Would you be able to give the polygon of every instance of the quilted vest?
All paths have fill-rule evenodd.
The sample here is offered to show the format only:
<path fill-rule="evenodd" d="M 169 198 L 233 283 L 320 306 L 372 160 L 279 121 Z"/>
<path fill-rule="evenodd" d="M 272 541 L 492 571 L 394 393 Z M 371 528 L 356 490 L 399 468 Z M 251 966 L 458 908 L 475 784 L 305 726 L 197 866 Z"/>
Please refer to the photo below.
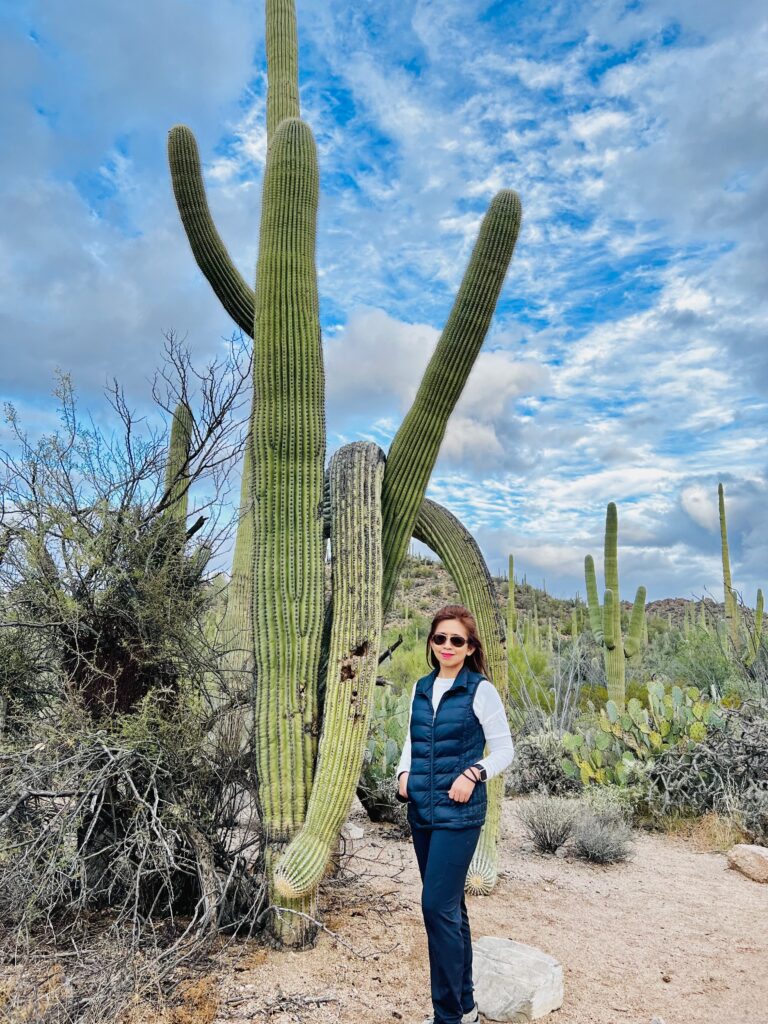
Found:
<path fill-rule="evenodd" d="M 438 667 L 418 681 L 413 698 L 410 729 L 411 749 L 411 763 L 407 786 L 408 795 L 407 816 L 411 827 L 457 829 L 482 826 L 485 820 L 487 800 L 485 783 L 477 783 L 469 800 L 465 804 L 448 798 L 448 792 L 453 782 L 460 773 L 483 756 L 485 745 L 484 731 L 472 707 L 477 686 L 486 677 L 469 669 L 465 663 L 450 688 L 442 697 L 433 716 L 432 693 L 434 681 L 439 672 Z"/>

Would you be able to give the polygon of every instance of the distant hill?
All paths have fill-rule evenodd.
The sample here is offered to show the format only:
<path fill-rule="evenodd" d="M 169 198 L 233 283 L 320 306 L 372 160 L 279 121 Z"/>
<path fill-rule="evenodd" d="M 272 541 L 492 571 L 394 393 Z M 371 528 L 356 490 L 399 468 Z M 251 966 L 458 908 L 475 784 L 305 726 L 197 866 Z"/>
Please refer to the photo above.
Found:
<path fill-rule="evenodd" d="M 395 598 L 385 623 L 386 628 L 403 628 L 416 617 L 429 620 L 436 610 L 446 604 L 459 602 L 459 594 L 452 580 L 442 564 L 426 557 L 410 554 L 404 564 Z M 557 598 L 523 580 L 515 584 L 516 607 L 519 613 L 532 613 L 535 603 L 540 623 L 544 624 L 550 619 L 554 625 L 565 627 L 570 621 L 573 607 L 578 604 L 584 607 L 584 598 L 563 599 Z M 686 614 L 691 615 L 691 607 L 698 616 L 702 602 L 680 598 L 668 598 L 650 602 L 645 606 L 649 619 L 658 618 L 676 628 L 682 628 Z M 505 577 L 493 577 L 499 606 L 505 615 L 509 584 Z M 724 617 L 724 606 L 707 597 L 703 602 L 710 620 Z M 631 602 L 623 601 L 622 606 L 628 611 L 631 607 Z"/>

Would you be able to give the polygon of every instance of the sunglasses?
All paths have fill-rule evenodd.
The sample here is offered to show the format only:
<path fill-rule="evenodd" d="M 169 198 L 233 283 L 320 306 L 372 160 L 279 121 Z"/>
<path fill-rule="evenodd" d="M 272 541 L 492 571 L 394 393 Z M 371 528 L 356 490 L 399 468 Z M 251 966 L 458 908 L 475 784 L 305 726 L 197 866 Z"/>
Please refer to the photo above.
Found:
<path fill-rule="evenodd" d="M 448 638 L 446 634 L 440 633 L 436 633 L 431 637 L 431 642 L 439 646 L 444 645 L 448 639 L 452 647 L 457 648 L 461 648 L 467 643 L 467 639 L 458 635 L 452 635 Z"/>

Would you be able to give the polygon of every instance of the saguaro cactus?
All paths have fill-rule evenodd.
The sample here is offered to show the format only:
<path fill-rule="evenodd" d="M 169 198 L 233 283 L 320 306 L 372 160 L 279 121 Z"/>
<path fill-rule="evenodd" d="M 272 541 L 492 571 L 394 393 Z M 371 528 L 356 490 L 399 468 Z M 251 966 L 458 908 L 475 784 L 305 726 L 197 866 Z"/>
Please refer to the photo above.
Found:
<path fill-rule="evenodd" d="M 506 638 L 508 647 L 514 646 L 516 642 L 516 634 L 518 622 L 518 617 L 516 609 L 515 598 L 514 561 L 514 556 L 509 553 L 508 560 L 508 577 L 509 581 L 507 611 L 507 633 Z"/>
<path fill-rule="evenodd" d="M 604 554 L 605 590 L 603 608 L 599 603 L 594 562 L 591 554 L 585 557 L 585 573 L 590 624 L 595 639 L 603 646 L 608 696 L 623 710 L 625 699 L 625 660 L 638 654 L 642 640 L 645 611 L 646 588 L 641 585 L 637 591 L 630 619 L 629 635 L 624 641 L 621 630 L 621 609 L 618 567 L 618 522 L 616 505 L 612 502 L 607 506 Z"/>
<path fill-rule="evenodd" d="M 455 304 L 411 409 L 397 433 L 386 459 L 374 446 L 352 446 L 335 455 L 328 476 L 333 565 L 331 602 L 324 607 L 323 528 L 325 431 L 324 382 L 314 259 L 318 179 L 315 148 L 310 129 L 300 120 L 294 0 L 267 0 L 268 142 L 256 286 L 252 291 L 234 266 L 210 217 L 196 144 L 189 129 L 177 125 L 169 134 L 169 161 L 178 207 L 195 259 L 233 320 L 254 338 L 254 397 L 241 496 L 241 509 L 224 630 L 225 639 L 253 655 L 228 661 L 252 695 L 255 757 L 269 899 L 275 910 L 268 925 L 278 942 L 303 945 L 314 935 L 315 890 L 352 798 L 361 767 L 383 615 L 391 601 L 410 538 L 416 531 L 427 485 L 450 416 L 483 342 L 515 245 L 520 223 L 520 202 L 514 191 L 501 191 L 490 204 Z"/>
<path fill-rule="evenodd" d="M 762 639 L 764 604 L 762 589 L 758 589 L 754 622 L 753 626 L 743 618 L 738 597 L 732 585 L 723 483 L 718 483 L 719 517 L 723 573 L 724 603 L 727 634 L 734 654 L 748 666 L 754 662 L 760 650 Z"/>

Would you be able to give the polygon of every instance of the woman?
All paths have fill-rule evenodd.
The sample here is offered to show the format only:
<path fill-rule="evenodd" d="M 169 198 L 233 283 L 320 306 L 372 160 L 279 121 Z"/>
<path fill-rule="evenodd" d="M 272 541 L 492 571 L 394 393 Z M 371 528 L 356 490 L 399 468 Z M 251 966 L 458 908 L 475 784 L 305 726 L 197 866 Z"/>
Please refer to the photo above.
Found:
<path fill-rule="evenodd" d="M 504 705 L 488 676 L 487 665 L 474 618 L 464 606 L 448 605 L 439 610 L 433 619 L 427 641 L 427 659 L 434 669 L 414 685 L 406 740 L 397 770 L 400 798 L 408 802 L 407 814 L 423 886 L 422 907 L 428 942 L 433 1015 L 423 1024 L 472 1024 L 479 1019 L 473 988 L 471 935 L 464 895 L 465 878 L 486 816 L 486 783 L 511 763 L 514 750 Z"/>

